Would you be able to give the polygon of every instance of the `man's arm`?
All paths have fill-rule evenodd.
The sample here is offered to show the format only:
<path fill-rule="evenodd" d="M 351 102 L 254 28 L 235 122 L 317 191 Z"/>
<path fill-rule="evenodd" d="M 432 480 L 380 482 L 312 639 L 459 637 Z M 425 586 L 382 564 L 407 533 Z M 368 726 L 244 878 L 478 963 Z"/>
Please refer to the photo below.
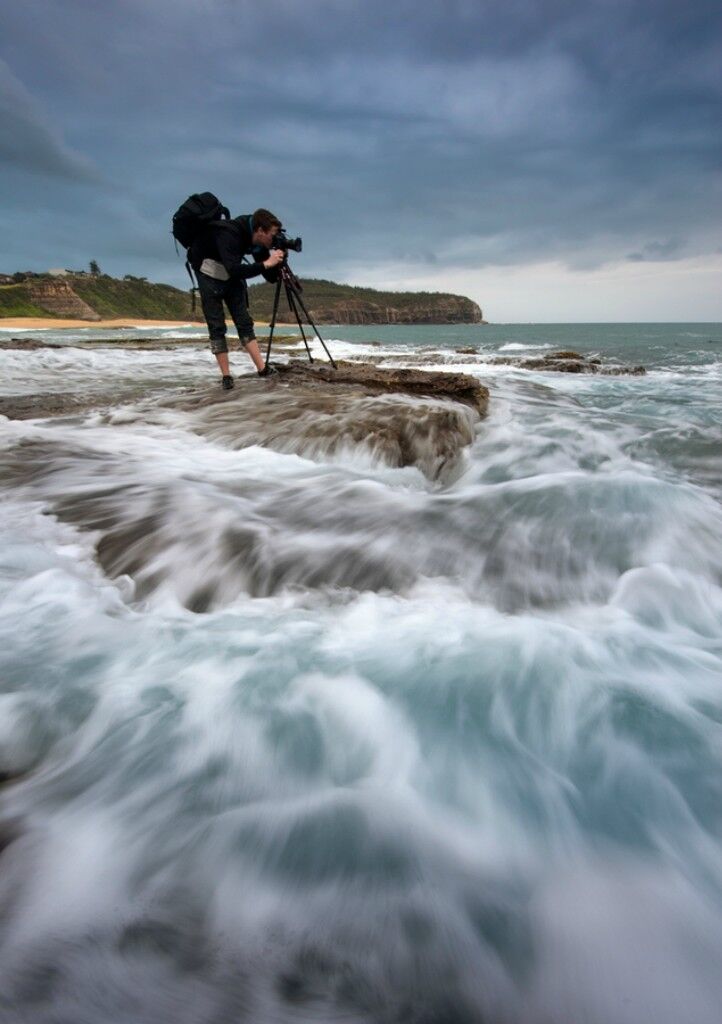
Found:
<path fill-rule="evenodd" d="M 265 280 L 270 283 L 276 283 L 278 276 L 278 266 L 268 266 L 268 261 L 271 254 L 267 248 L 257 244 L 252 251 L 252 258 L 259 263 L 263 269 L 261 272 Z"/>
<path fill-rule="evenodd" d="M 216 242 L 220 259 L 231 279 L 248 279 L 264 273 L 263 261 L 258 260 L 247 263 L 243 261 L 244 254 L 238 236 L 234 231 L 226 229 L 224 225 L 219 225 L 216 235 Z"/>
<path fill-rule="evenodd" d="M 266 281 L 270 283 L 277 283 L 282 266 L 286 258 L 286 252 L 280 249 L 276 249 L 270 250 L 263 246 L 259 245 L 254 247 L 253 252 L 254 258 L 261 263 L 263 267 L 262 274 Z"/>

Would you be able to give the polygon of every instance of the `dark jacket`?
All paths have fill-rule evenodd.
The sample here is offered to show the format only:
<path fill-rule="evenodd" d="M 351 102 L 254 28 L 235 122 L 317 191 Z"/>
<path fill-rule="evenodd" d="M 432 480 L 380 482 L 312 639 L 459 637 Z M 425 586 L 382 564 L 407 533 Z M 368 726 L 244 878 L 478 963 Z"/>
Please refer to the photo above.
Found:
<path fill-rule="evenodd" d="M 231 280 L 248 279 L 262 274 L 267 281 L 275 282 L 277 278 L 277 269 L 266 270 L 263 266 L 263 261 L 269 257 L 269 250 L 262 246 L 255 246 L 252 240 L 251 217 L 247 214 L 232 219 L 212 222 L 192 245 L 189 251 L 189 262 L 197 273 L 204 258 L 214 259 L 222 263 L 229 274 Z M 249 262 L 242 261 L 244 256 L 249 256 Z"/>

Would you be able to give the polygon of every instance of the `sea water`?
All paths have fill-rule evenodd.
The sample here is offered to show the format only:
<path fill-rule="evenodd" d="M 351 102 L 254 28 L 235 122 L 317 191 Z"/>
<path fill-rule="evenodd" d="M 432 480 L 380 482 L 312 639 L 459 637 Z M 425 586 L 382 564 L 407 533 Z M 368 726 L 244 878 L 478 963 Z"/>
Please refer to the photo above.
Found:
<path fill-rule="evenodd" d="M 21 421 L 0 418 L 0 770 L 9 781 L 0 790 L 0 1017 L 3 1022 L 272 1022 L 311 1021 L 556 1024 L 719 1024 L 722 993 L 722 488 L 720 480 L 722 325 L 322 327 L 333 355 L 471 373 L 490 388 L 489 412 L 454 479 L 432 482 L 414 467 L 392 468 L 351 449 L 331 460 L 252 446 L 238 450 L 193 431 L 180 407 L 156 419 L 135 407 Z M 111 381 L 198 387 L 216 378 L 206 350 L 140 351 L 76 347 L 88 332 L 33 332 L 58 348 L 0 351 L 1 394 L 107 393 Z M 534 373 L 489 360 L 558 350 L 600 355 L 605 364 L 644 364 L 646 377 Z M 109 549 L 123 549 L 131 570 L 117 577 L 101 569 Z M 123 331 L 123 337 L 176 336 L 170 329 Z"/>

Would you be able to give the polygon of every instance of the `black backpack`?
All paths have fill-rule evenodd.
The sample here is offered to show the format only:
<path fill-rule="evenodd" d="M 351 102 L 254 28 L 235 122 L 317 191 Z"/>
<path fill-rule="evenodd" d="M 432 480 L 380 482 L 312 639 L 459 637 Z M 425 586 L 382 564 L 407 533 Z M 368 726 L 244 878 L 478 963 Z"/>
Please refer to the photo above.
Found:
<path fill-rule="evenodd" d="M 228 208 L 222 205 L 216 196 L 208 191 L 200 194 L 193 194 L 181 205 L 173 216 L 172 227 L 172 233 L 176 243 L 176 251 L 178 241 L 188 251 L 201 233 L 211 222 L 231 218 Z M 197 284 L 194 278 L 188 257 L 185 265 L 191 281 L 192 311 L 195 311 Z"/>
<path fill-rule="evenodd" d="M 216 196 L 208 191 L 200 194 L 193 194 L 182 204 L 173 216 L 172 227 L 172 235 L 186 250 L 190 247 L 203 230 L 213 221 L 231 218 L 227 207 L 223 206 Z"/>

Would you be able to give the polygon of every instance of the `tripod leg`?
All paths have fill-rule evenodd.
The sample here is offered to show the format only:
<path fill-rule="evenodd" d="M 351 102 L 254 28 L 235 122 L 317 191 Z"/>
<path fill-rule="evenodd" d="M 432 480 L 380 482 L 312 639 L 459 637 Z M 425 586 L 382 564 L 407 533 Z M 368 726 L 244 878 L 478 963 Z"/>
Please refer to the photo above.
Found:
<path fill-rule="evenodd" d="M 267 367 L 270 356 L 273 337 L 275 327 L 281 287 L 281 279 L 280 276 L 276 283 L 272 315 L 270 326 L 268 342 L 266 353 L 265 363 Z"/>
<path fill-rule="evenodd" d="M 338 368 L 317 328 L 306 307 L 297 289 L 293 289 L 294 299 L 300 306 L 309 324 L 313 329 L 316 336 L 320 342 L 334 369 Z"/>
<path fill-rule="evenodd" d="M 314 362 L 313 358 L 300 316 L 298 310 L 292 288 L 286 283 L 286 290 L 287 300 L 290 308 L 294 314 L 303 338 L 304 342 L 310 362 Z"/>

